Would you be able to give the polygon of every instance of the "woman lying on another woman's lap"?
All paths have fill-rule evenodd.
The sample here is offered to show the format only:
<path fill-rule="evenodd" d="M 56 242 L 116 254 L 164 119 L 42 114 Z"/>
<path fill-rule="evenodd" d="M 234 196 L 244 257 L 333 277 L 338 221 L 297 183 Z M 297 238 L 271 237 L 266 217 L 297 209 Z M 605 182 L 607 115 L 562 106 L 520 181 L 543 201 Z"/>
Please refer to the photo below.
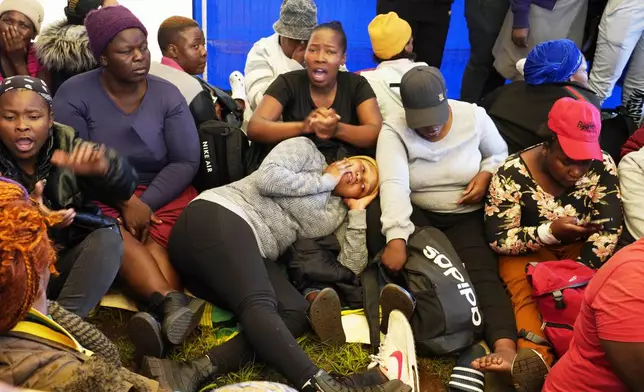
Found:
<path fill-rule="evenodd" d="M 185 363 L 148 357 L 143 362 L 143 372 L 171 389 L 191 389 L 191 385 L 176 385 L 180 379 L 196 383 L 210 375 L 235 371 L 249 362 L 257 355 L 285 376 L 287 380 L 301 390 L 352 391 L 315 366 L 295 340 L 309 328 L 306 313 L 308 303 L 288 280 L 274 261 L 299 238 L 315 238 L 332 234 L 346 220 L 347 210 L 344 199 L 360 199 L 371 196 L 378 183 L 377 169 L 361 159 L 342 160 L 327 166 L 325 159 L 310 139 L 299 137 L 282 142 L 271 151 L 258 170 L 240 181 L 204 192 L 183 211 L 172 232 L 169 249 L 172 261 L 191 291 L 232 311 L 241 323 L 242 332 L 227 342 L 212 349 L 205 357 Z M 391 391 L 408 390 L 397 380 L 375 389 Z"/>

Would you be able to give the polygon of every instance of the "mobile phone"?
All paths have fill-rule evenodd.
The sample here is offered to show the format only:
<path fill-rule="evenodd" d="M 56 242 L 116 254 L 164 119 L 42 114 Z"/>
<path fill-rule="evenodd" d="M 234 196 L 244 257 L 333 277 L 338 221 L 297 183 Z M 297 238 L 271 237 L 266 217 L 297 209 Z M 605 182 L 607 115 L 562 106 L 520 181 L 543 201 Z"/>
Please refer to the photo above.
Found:
<path fill-rule="evenodd" d="M 598 225 L 602 225 L 613 221 L 613 218 L 611 217 L 607 217 L 609 218 L 606 218 L 590 221 L 589 224 Z"/>

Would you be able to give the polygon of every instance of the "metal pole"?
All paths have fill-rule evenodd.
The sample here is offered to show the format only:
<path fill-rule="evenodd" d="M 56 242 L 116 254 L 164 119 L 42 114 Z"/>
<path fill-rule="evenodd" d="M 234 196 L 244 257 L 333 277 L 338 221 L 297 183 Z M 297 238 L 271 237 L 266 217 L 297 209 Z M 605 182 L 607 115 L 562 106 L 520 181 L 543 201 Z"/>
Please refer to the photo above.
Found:
<path fill-rule="evenodd" d="M 201 25 L 204 35 L 205 39 L 206 49 L 208 49 L 208 6 L 207 7 L 208 0 L 201 0 Z M 208 65 L 207 65 L 203 74 L 203 79 L 208 83 Z"/>

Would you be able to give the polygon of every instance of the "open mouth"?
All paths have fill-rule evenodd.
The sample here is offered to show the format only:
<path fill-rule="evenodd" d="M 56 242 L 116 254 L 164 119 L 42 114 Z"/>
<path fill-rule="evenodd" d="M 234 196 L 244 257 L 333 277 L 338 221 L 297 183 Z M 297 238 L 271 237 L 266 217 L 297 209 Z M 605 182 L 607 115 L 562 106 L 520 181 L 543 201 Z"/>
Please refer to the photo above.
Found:
<path fill-rule="evenodd" d="M 313 80 L 317 82 L 321 82 L 325 80 L 326 79 L 327 71 L 319 68 L 313 70 L 312 75 Z"/>
<path fill-rule="evenodd" d="M 33 139 L 25 137 L 21 138 L 20 138 L 15 141 L 16 149 L 20 152 L 25 153 L 31 151 L 34 147 L 35 143 Z"/>

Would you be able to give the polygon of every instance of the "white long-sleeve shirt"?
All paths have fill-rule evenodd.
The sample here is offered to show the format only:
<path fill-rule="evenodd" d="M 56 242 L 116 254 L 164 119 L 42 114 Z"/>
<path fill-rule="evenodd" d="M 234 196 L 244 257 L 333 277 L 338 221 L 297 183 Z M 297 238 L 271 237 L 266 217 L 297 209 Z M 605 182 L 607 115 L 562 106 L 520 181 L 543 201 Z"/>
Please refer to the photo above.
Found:
<path fill-rule="evenodd" d="M 388 241 L 395 239 L 407 240 L 415 228 L 410 219 L 413 204 L 425 210 L 441 213 L 466 213 L 482 208 L 482 204 L 473 204 L 461 205 L 457 203 L 470 181 L 481 171 L 494 173 L 508 156 L 507 146 L 494 124 L 483 108 L 465 102 L 449 100 L 453 118 L 450 132 L 439 142 L 429 142 L 422 138 L 413 130 L 407 127 L 404 115 L 386 118 L 379 136 L 377 148 L 377 158 L 379 169 L 383 233 Z"/>
<path fill-rule="evenodd" d="M 400 84 L 405 73 L 415 67 L 422 66 L 427 66 L 427 63 L 417 62 L 407 59 L 399 59 L 395 60 L 385 61 L 379 64 L 377 68 L 373 70 L 361 72 L 361 76 L 365 77 L 369 82 L 375 92 L 381 112 L 383 118 L 404 113 L 399 87 L 392 87 L 391 84 Z"/>
<path fill-rule="evenodd" d="M 303 66 L 285 55 L 279 43 L 279 35 L 276 33 L 269 37 L 263 38 L 256 42 L 248 54 L 245 67 L 245 82 L 247 98 L 251 110 L 254 111 L 261 101 L 265 92 L 273 81 L 280 75 L 288 72 L 303 69 Z"/>
<path fill-rule="evenodd" d="M 623 157 L 619 164 L 618 173 L 626 226 L 631 235 L 636 239 L 644 238 L 644 209 L 642 205 L 644 201 L 644 148 L 638 151 L 632 152 Z"/>

